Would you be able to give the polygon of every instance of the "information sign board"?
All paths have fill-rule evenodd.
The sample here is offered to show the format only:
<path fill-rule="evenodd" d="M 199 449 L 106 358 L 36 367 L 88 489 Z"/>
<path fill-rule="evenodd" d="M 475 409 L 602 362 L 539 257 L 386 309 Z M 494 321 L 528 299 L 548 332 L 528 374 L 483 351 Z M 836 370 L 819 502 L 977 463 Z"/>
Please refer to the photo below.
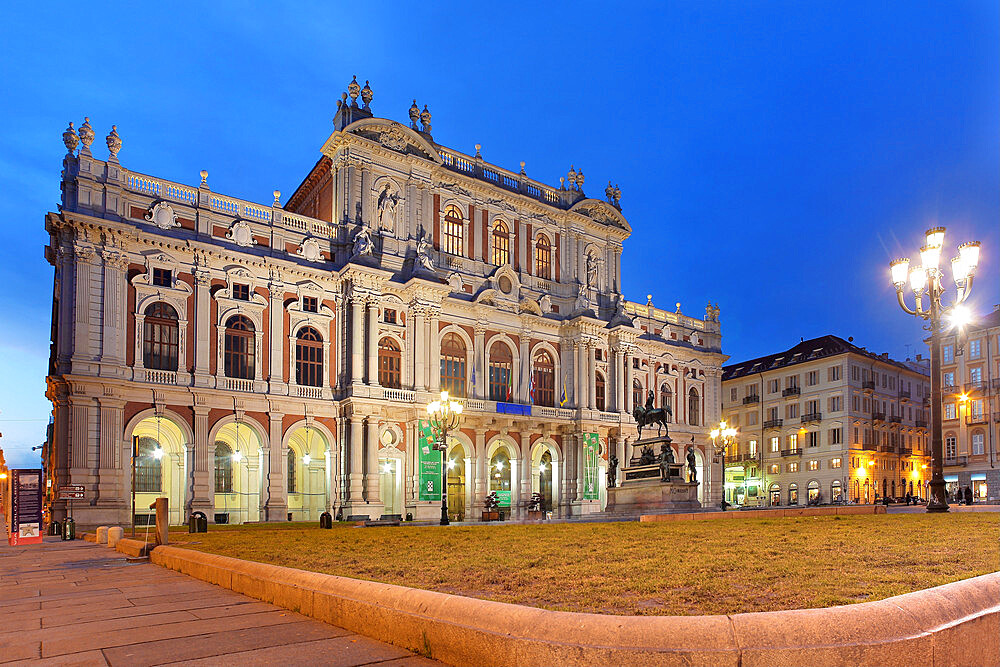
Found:
<path fill-rule="evenodd" d="M 599 499 L 598 471 L 598 462 L 600 451 L 599 437 L 597 433 L 584 433 L 584 481 L 583 498 L 586 500 L 595 500 Z"/>
<path fill-rule="evenodd" d="M 11 546 L 42 543 L 42 471 L 38 469 L 11 469 L 10 473 L 11 493 L 11 527 L 8 541 Z"/>
<path fill-rule="evenodd" d="M 420 419 L 418 426 L 419 435 L 418 442 L 419 500 L 440 502 L 442 498 L 441 474 L 442 456 L 440 451 L 435 448 L 434 434 L 429 422 Z"/>

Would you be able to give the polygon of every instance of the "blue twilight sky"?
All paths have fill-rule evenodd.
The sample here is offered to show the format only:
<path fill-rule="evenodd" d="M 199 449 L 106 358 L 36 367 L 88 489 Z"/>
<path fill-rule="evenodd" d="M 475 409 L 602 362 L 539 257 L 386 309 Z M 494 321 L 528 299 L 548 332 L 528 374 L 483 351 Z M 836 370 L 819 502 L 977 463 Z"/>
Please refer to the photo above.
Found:
<path fill-rule="evenodd" d="M 436 141 L 470 154 L 480 142 L 485 159 L 514 171 L 523 159 L 529 176 L 556 186 L 572 164 L 586 173 L 586 193 L 601 198 L 609 178 L 621 185 L 623 210 L 635 230 L 623 257 L 625 296 L 667 307 L 680 300 L 683 311 L 700 317 L 709 299 L 721 306 L 724 351 L 736 361 L 783 349 L 803 338 L 833 333 L 899 357 L 923 351 L 920 326 L 898 309 L 887 276 L 887 261 L 900 254 L 915 255 L 927 226 L 948 225 L 948 247 L 972 238 L 983 241 L 983 259 L 973 301 L 980 314 L 1000 302 L 1000 126 L 997 2 L 794 2 L 532 3 L 404 2 L 304 3 L 10 3 L 0 24 L 2 101 L 0 105 L 0 286 L 0 443 L 12 465 L 31 465 L 30 446 L 42 443 L 49 407 L 44 395 L 53 272 L 43 258 L 45 212 L 56 210 L 66 122 L 89 116 L 97 134 L 95 154 L 106 156 L 103 137 L 115 123 L 122 137 L 121 162 L 128 168 L 195 185 L 203 167 L 214 190 L 267 204 L 275 187 L 289 195 L 314 163 L 331 127 L 336 100 L 354 74 L 372 81 L 375 114 L 403 121 L 412 98 L 430 107 Z"/>

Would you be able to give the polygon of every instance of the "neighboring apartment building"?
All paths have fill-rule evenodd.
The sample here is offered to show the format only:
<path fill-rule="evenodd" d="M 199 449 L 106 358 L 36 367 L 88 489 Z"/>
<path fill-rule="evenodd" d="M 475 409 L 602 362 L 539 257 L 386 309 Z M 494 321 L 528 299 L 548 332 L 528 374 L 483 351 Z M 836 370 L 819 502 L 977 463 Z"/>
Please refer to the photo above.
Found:
<path fill-rule="evenodd" d="M 909 492 L 926 498 L 926 482 L 930 480 L 928 422 L 924 398 L 929 395 L 928 361 L 918 357 L 916 362 L 900 362 L 872 353 L 838 337 L 829 335 L 800 343 L 782 352 L 723 367 L 723 415 L 729 424 L 739 429 L 738 441 L 726 454 L 726 498 L 735 505 L 804 505 L 810 502 L 874 502 L 876 496 L 900 497 Z"/>
<path fill-rule="evenodd" d="M 485 162 L 479 150 L 465 155 L 434 142 L 428 109 L 409 108 L 409 125 L 373 116 L 372 90 L 353 82 L 344 94 L 318 161 L 286 203 L 258 204 L 211 191 L 205 171 L 195 187 L 128 170 L 117 159 L 123 141 L 114 130 L 108 135 L 109 159 L 96 159 L 90 149 L 95 134 L 89 123 L 67 130 L 60 211 L 47 214 L 47 258 L 55 268 L 52 337 L 48 395 L 53 404 L 51 483 L 85 485 L 87 498 L 74 507 L 81 525 L 129 521 L 134 436 L 138 438 L 134 483 L 140 514 L 156 496 L 168 496 L 175 524 L 196 510 L 219 522 L 317 518 L 324 509 L 346 518 L 394 515 L 435 518 L 440 508 L 440 454 L 429 448 L 421 428 L 427 405 L 444 388 L 464 403 L 464 421 L 447 442 L 447 494 L 452 514 L 473 520 L 492 489 L 514 514 L 522 512 L 533 492 L 542 494 L 545 507 L 564 517 L 601 510 L 608 451 L 626 461 L 626 441 L 636 433 L 630 410 L 648 386 L 673 405 L 675 443 L 695 442 L 704 462 L 708 427 L 718 419 L 722 356 L 718 310 L 709 306 L 704 319 L 652 309 L 650 334 L 631 316 L 647 314 L 647 303 L 628 303 L 621 294 L 621 246 L 632 231 L 619 206 L 620 191 L 608 185 L 605 201 L 585 196 L 583 172 L 572 169 L 556 188 Z M 583 448 L 593 433 L 601 444 L 597 457 Z M 66 504 L 54 501 L 54 518 L 65 517 Z"/>
<path fill-rule="evenodd" d="M 945 479 L 949 493 L 971 486 L 976 501 L 1000 501 L 1000 351 L 1000 305 L 989 314 L 967 327 L 960 335 L 950 334 L 942 339 L 943 438 Z"/>

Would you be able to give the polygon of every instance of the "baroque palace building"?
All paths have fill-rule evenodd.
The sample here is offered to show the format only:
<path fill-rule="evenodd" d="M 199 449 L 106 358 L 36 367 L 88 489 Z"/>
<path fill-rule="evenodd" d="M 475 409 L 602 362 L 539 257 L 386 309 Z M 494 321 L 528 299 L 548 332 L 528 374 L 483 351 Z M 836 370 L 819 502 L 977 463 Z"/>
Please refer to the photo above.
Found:
<path fill-rule="evenodd" d="M 1000 394 L 1000 305 L 977 323 L 967 326 L 959 335 L 953 332 L 942 338 L 942 377 L 943 403 L 942 408 L 944 473 L 949 493 L 970 488 L 976 501 L 1000 502 Z"/>
<path fill-rule="evenodd" d="M 318 160 L 288 200 L 261 205 L 211 191 L 205 171 L 193 187 L 128 170 L 117 160 L 122 141 L 114 127 L 107 138 L 109 158 L 101 161 L 91 153 L 95 134 L 89 123 L 67 129 L 60 211 L 46 215 L 47 258 L 55 268 L 51 358 L 47 393 L 53 405 L 50 483 L 85 485 L 87 496 L 71 509 L 80 524 L 128 522 L 133 487 L 140 521 L 153 498 L 167 495 L 175 524 L 199 510 L 215 522 L 314 520 L 325 510 L 346 518 L 438 517 L 441 456 L 427 445 L 426 405 L 444 389 L 464 403 L 464 421 L 447 442 L 447 494 L 452 515 L 475 520 L 490 490 L 518 516 L 534 492 L 556 516 L 576 516 L 602 510 L 608 454 L 625 461 L 635 432 L 631 410 L 653 390 L 655 404 L 672 406 L 675 444 L 695 443 L 707 485 L 718 484 L 706 463 L 707 426 L 718 420 L 722 361 L 718 308 L 708 306 L 704 320 L 625 300 L 621 293 L 621 246 L 632 232 L 619 207 L 620 190 L 608 184 L 605 201 L 585 196 L 583 173 L 572 168 L 555 188 L 486 162 L 479 149 L 471 156 L 438 145 L 431 135 L 431 113 L 412 105 L 409 125 L 373 116 L 371 87 L 350 82 Z M 66 516 L 66 502 L 53 500 L 53 518 Z M 595 434 L 600 451 L 584 450 Z"/>
<path fill-rule="evenodd" d="M 918 356 L 916 361 L 901 362 L 868 351 L 838 337 L 829 335 L 802 342 L 782 352 L 723 367 L 723 412 L 729 424 L 739 428 L 739 438 L 726 453 L 726 499 L 735 505 L 798 505 L 837 502 L 873 503 L 877 497 L 903 497 L 907 492 L 926 499 L 926 485 L 931 477 L 927 398 L 929 394 L 929 361 Z"/>

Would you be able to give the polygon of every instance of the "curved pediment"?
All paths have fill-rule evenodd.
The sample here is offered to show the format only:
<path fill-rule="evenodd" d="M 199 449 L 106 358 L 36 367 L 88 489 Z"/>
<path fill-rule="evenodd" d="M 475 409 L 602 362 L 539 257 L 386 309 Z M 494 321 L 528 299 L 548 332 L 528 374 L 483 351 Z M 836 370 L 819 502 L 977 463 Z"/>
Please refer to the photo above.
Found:
<path fill-rule="evenodd" d="M 442 160 L 434 146 L 418 133 L 405 125 L 388 119 L 376 118 L 367 118 L 355 122 L 343 129 L 345 133 L 352 133 L 378 143 L 387 149 L 406 154 L 414 155 L 440 164 Z"/>
<path fill-rule="evenodd" d="M 588 198 L 580 201 L 573 205 L 569 210 L 586 216 L 597 222 L 607 225 L 611 225 L 627 231 L 631 234 L 631 227 L 622 214 L 614 207 L 609 203 L 596 199 Z"/>

